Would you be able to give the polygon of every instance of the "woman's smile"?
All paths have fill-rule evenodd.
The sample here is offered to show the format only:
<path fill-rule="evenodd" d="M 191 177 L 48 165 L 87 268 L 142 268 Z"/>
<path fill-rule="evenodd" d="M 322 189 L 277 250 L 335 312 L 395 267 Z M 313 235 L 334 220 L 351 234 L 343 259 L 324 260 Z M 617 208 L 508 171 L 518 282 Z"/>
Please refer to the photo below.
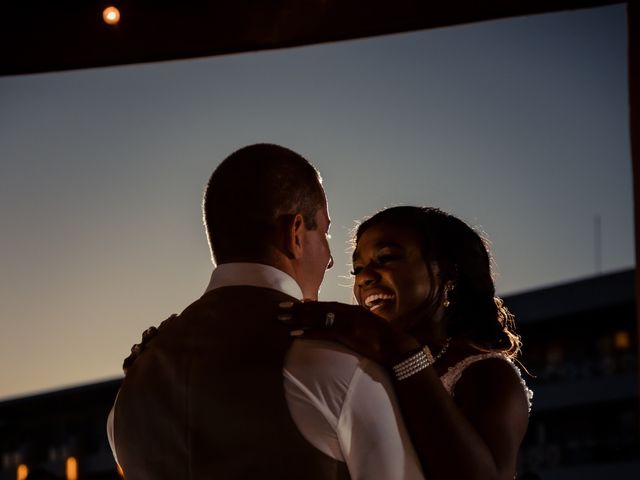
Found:
<path fill-rule="evenodd" d="M 381 308 L 385 307 L 389 307 L 392 302 L 395 301 L 395 295 L 386 293 L 370 293 L 365 296 L 363 306 L 373 312 Z"/>
<path fill-rule="evenodd" d="M 406 228 L 384 224 L 378 224 L 367 229 L 360 238 L 353 256 L 354 295 L 360 305 L 388 321 L 394 321 L 402 315 L 415 309 L 427 299 L 431 293 L 430 274 L 423 259 L 419 241 L 415 233 Z"/>

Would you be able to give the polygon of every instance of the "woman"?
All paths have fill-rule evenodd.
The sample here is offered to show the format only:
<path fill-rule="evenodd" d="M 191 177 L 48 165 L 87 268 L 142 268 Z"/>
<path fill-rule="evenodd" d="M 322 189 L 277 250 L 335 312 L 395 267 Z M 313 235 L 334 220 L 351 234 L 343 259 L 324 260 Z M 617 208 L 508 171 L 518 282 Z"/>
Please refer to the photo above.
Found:
<path fill-rule="evenodd" d="M 396 394 L 407 427 L 428 479 L 514 479 L 517 453 L 526 430 L 531 395 L 513 362 L 521 344 L 513 329 L 513 318 L 495 295 L 488 252 L 480 236 L 462 221 L 437 209 L 402 206 L 383 210 L 357 227 L 353 257 L 354 294 L 359 306 L 328 302 L 311 302 L 294 305 L 280 318 L 295 325 L 292 335 L 339 342 L 387 367 L 395 383 Z"/>

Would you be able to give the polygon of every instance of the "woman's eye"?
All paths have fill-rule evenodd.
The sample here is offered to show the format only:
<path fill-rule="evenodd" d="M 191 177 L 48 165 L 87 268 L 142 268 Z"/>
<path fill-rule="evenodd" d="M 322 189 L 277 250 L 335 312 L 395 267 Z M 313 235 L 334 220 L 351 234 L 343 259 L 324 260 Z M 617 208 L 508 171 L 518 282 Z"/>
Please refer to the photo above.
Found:
<path fill-rule="evenodd" d="M 400 256 L 395 254 L 384 254 L 377 257 L 377 263 L 381 265 L 391 261 L 394 261 L 400 258 Z"/>
<path fill-rule="evenodd" d="M 362 272 L 362 267 L 358 266 L 354 266 L 350 273 L 353 276 L 355 276 Z"/>

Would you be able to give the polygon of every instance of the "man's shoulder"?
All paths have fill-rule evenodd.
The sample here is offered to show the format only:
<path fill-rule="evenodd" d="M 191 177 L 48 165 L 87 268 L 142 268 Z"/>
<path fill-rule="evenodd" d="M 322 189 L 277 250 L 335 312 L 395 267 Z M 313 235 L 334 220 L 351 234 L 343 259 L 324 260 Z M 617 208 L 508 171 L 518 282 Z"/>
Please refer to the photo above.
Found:
<path fill-rule="evenodd" d="M 331 359 L 333 363 L 340 365 L 343 368 L 355 369 L 366 359 L 344 346 L 338 343 L 328 341 L 299 338 L 294 340 L 291 345 L 287 358 L 287 362 L 296 365 L 316 366 L 318 362 L 322 363 L 324 368 L 329 367 L 324 362 Z"/>
<path fill-rule="evenodd" d="M 256 286 L 242 285 L 233 285 L 220 287 L 206 292 L 199 298 L 194 301 L 183 310 L 181 314 L 182 317 L 198 316 L 203 314 L 208 315 L 213 311 L 245 311 L 250 314 L 260 313 L 264 311 L 271 312 L 278 309 L 278 303 L 285 301 L 297 301 L 295 298 L 283 292 L 270 288 Z"/>
<path fill-rule="evenodd" d="M 382 367 L 370 360 L 337 343 L 322 340 L 296 339 L 292 344 L 287 355 L 285 363 L 285 372 L 302 383 L 309 383 L 316 384 L 321 383 L 333 385 L 346 390 L 363 377 L 374 381 L 382 377 L 386 377 L 386 373 Z"/>

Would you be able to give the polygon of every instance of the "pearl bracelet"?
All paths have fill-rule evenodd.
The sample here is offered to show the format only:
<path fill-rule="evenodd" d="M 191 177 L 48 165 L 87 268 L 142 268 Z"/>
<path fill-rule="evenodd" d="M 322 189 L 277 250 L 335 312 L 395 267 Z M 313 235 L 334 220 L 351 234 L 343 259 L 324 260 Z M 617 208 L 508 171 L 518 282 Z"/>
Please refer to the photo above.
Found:
<path fill-rule="evenodd" d="M 403 380 L 419 372 L 432 365 L 435 360 L 429 348 L 425 345 L 423 348 L 408 358 L 400 362 L 392 367 L 393 372 L 397 380 Z"/>

